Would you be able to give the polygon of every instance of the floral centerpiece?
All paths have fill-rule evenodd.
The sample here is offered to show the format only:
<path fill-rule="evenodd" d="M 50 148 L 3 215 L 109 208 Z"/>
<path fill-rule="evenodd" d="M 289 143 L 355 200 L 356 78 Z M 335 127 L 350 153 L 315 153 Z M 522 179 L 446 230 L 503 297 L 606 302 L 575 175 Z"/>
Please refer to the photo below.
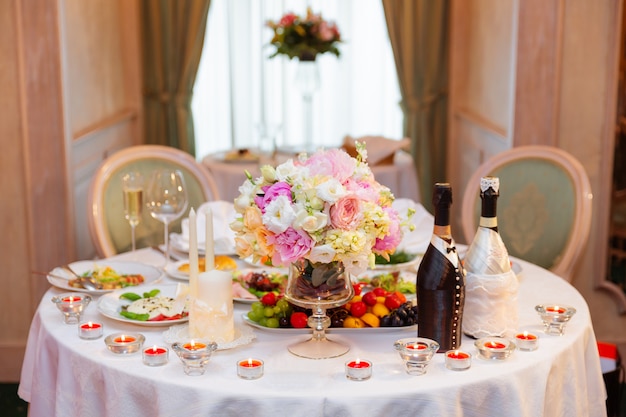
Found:
<path fill-rule="evenodd" d="M 269 21 L 266 25 L 274 30 L 274 35 L 270 43 L 276 47 L 276 51 L 269 57 L 271 58 L 281 54 L 286 55 L 291 59 L 295 57 L 303 61 L 314 61 L 317 55 L 329 52 L 339 57 L 340 52 L 336 45 L 341 41 L 340 33 L 335 23 L 324 20 L 320 14 L 314 14 L 309 7 L 306 16 L 302 17 L 291 12 L 287 13 L 277 22 Z"/>
<path fill-rule="evenodd" d="M 255 262 L 261 261 L 276 266 L 285 266 L 304 259 L 313 264 L 342 264 L 346 272 L 357 275 L 374 265 L 376 253 L 388 259 L 402 239 L 401 219 L 396 210 L 392 207 L 393 195 L 388 188 L 378 183 L 366 162 L 367 154 L 364 144 L 357 143 L 357 155 L 355 159 L 340 149 L 321 150 L 311 155 L 302 154 L 295 160 L 291 159 L 275 168 L 268 165 L 261 168 L 262 176 L 255 179 L 250 176 L 239 189 L 240 195 L 233 201 L 238 216 L 229 226 L 235 231 L 235 244 L 238 255 L 243 258 L 252 257 Z"/>

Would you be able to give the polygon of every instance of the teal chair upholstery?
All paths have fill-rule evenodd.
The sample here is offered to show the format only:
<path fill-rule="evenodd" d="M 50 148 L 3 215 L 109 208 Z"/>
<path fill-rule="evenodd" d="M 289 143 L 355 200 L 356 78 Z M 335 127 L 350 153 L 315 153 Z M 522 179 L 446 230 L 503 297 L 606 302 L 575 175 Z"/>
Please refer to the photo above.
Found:
<path fill-rule="evenodd" d="M 479 188 L 480 177 L 493 176 L 500 178 L 500 196 L 498 200 L 498 229 L 510 255 L 533 263 L 550 270 L 570 282 L 577 262 L 585 246 L 590 232 L 592 208 L 592 195 L 589 180 L 583 166 L 570 154 L 561 149 L 548 146 L 523 146 L 510 149 L 495 155 L 480 166 L 469 180 L 462 202 L 462 226 L 466 242 L 471 243 L 477 228 L 481 204 Z"/>
<path fill-rule="evenodd" d="M 203 202 L 219 200 L 218 189 L 209 171 L 186 152 L 170 147 L 158 145 L 140 145 L 125 148 L 111 155 L 100 165 L 91 181 L 88 196 L 88 224 L 91 238 L 99 257 L 105 258 L 131 249 L 131 229 L 124 215 L 122 178 L 125 173 L 132 170 L 141 172 L 146 182 L 150 179 L 151 174 L 155 169 L 162 168 L 178 169 L 182 172 L 187 190 L 189 205 L 183 216 L 170 224 L 170 232 L 180 232 L 181 219 L 188 217 L 188 212 L 192 207 L 197 209 Z M 164 238 L 164 224 L 151 217 L 145 205 L 141 222 L 136 228 L 137 248 L 161 244 Z"/>

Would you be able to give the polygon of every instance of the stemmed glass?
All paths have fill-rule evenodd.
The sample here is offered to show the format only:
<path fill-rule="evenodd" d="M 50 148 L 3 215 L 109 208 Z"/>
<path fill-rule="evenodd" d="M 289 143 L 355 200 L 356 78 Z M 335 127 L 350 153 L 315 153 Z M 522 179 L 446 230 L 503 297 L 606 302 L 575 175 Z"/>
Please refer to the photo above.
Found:
<path fill-rule="evenodd" d="M 142 174 L 138 172 L 133 171 L 125 174 L 122 179 L 123 185 L 123 191 L 124 213 L 125 219 L 129 222 L 131 229 L 132 252 L 135 252 L 136 248 L 136 240 L 135 229 L 141 220 L 143 211 L 143 192 L 144 182 Z"/>
<path fill-rule="evenodd" d="M 170 256 L 169 229 L 169 224 L 173 221 L 182 216 L 188 206 L 188 202 L 186 188 L 183 176 L 181 172 L 177 170 L 160 169 L 153 172 L 147 190 L 147 206 L 152 217 L 160 222 L 164 223 L 164 237 L 166 264 L 169 262 Z"/>

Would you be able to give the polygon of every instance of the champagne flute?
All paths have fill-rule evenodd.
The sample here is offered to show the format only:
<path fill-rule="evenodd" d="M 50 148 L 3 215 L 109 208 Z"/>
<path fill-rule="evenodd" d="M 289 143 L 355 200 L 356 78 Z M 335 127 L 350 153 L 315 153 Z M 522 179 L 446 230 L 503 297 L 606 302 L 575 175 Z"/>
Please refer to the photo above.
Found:
<path fill-rule="evenodd" d="M 136 171 L 132 171 L 125 174 L 122 179 L 123 185 L 123 191 L 124 213 L 125 219 L 129 222 L 131 229 L 131 242 L 132 252 L 135 252 L 136 248 L 136 240 L 135 229 L 140 222 L 142 217 L 143 207 L 143 189 L 144 183 L 142 174 Z"/>
<path fill-rule="evenodd" d="M 147 206 L 152 217 L 160 222 L 164 223 L 164 235 L 166 266 L 169 261 L 170 257 L 169 226 L 170 223 L 183 215 L 188 205 L 187 193 L 183 175 L 179 170 L 160 169 L 153 172 L 147 190 Z"/>

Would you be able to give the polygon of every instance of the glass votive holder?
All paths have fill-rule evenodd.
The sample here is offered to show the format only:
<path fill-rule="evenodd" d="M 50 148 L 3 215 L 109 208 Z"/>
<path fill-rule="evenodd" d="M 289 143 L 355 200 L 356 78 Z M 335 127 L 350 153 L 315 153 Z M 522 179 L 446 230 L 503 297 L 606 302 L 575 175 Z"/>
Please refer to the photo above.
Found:
<path fill-rule="evenodd" d="M 535 309 L 539 314 L 544 325 L 544 330 L 546 334 L 559 335 L 563 335 L 564 333 L 565 326 L 576 312 L 574 308 L 569 306 L 554 304 L 540 304 L 535 307 Z"/>
<path fill-rule="evenodd" d="M 515 336 L 515 341 L 518 349 L 524 351 L 533 351 L 537 349 L 538 345 L 538 337 L 535 335 L 526 331 L 522 332 L 524 333 L 520 333 Z"/>
<path fill-rule="evenodd" d="M 264 362 L 259 359 L 247 358 L 249 359 L 245 359 L 237 361 L 237 374 L 240 378 L 248 380 L 252 380 L 257 379 L 262 377 L 264 373 Z"/>
<path fill-rule="evenodd" d="M 445 364 L 446 368 L 456 371 L 461 371 L 469 369 L 471 366 L 471 356 L 469 353 L 459 350 L 450 350 L 445 353 Z"/>
<path fill-rule="evenodd" d="M 89 321 L 87 322 L 83 322 L 79 323 L 78 328 L 78 334 L 81 339 L 91 340 L 100 338 L 103 334 L 103 325 L 100 323 Z"/>
<path fill-rule="evenodd" d="M 52 297 L 52 302 L 56 304 L 57 308 L 61 311 L 64 316 L 64 320 L 66 324 L 78 324 L 80 321 L 80 317 L 82 313 L 88 306 L 92 299 L 90 295 L 82 293 L 65 293 L 60 295 Z"/>
<path fill-rule="evenodd" d="M 515 344 L 507 338 L 497 337 L 485 337 L 475 341 L 474 344 L 478 351 L 480 358 L 491 360 L 504 360 L 508 358 L 515 349 Z"/>
<path fill-rule="evenodd" d="M 346 378 L 355 381 L 361 381 L 368 380 L 372 375 L 373 366 L 371 361 L 364 360 L 360 359 L 345 362 L 345 370 Z"/>
<path fill-rule="evenodd" d="M 411 375 L 421 375 L 425 374 L 428 366 L 434 354 L 438 351 L 440 346 L 439 343 L 430 339 L 417 337 L 415 338 L 407 338 L 399 340 L 394 343 L 394 346 L 405 363 L 406 372 Z"/>
<path fill-rule="evenodd" d="M 160 366 L 164 365 L 168 363 L 169 350 L 165 347 L 158 346 L 154 345 L 154 346 L 143 349 L 142 354 L 142 359 L 144 364 L 148 366 Z"/>
<path fill-rule="evenodd" d="M 107 336 L 105 339 L 105 343 L 109 351 L 115 354 L 125 355 L 126 354 L 133 354 L 139 351 L 143 345 L 145 338 L 142 334 L 136 333 L 115 333 Z"/>
<path fill-rule="evenodd" d="M 192 340 L 188 342 L 177 342 L 172 345 L 172 347 L 177 354 L 184 366 L 184 370 L 185 374 L 194 376 L 203 375 L 205 371 L 213 351 L 217 350 L 217 343 L 200 340 L 196 341 Z"/>

